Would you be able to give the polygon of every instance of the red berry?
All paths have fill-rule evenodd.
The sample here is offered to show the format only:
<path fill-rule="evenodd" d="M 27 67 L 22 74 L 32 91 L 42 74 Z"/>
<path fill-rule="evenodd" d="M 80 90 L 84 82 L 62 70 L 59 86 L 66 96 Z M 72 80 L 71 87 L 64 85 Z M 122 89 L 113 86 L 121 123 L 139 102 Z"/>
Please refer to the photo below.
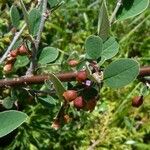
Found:
<path fill-rule="evenodd" d="M 77 73 L 76 79 L 78 82 L 82 82 L 86 80 L 87 79 L 87 75 L 86 71 L 81 71 Z"/>
<path fill-rule="evenodd" d="M 135 96 L 132 100 L 132 106 L 134 107 L 138 107 L 142 105 L 143 103 L 143 96 Z"/>
<path fill-rule="evenodd" d="M 10 56 L 13 57 L 17 57 L 18 53 L 18 49 L 14 49 L 16 50 L 12 50 L 10 53 Z"/>
<path fill-rule="evenodd" d="M 27 54 L 28 52 L 28 51 L 25 45 L 24 44 L 20 46 L 19 49 L 19 54 Z"/>
<path fill-rule="evenodd" d="M 73 67 L 77 66 L 79 62 L 76 60 L 70 60 L 68 63 L 69 66 Z"/>
<path fill-rule="evenodd" d="M 5 65 L 3 69 L 4 72 L 8 73 L 12 71 L 12 67 L 13 68 L 11 63 L 9 63 Z"/>
<path fill-rule="evenodd" d="M 88 100 L 88 103 L 87 101 L 85 108 L 86 106 L 86 110 L 92 112 L 94 109 L 96 105 L 97 101 L 94 99 L 90 99 L 92 100 Z"/>
<path fill-rule="evenodd" d="M 74 102 L 74 107 L 78 108 L 76 109 L 80 109 L 84 108 L 85 104 L 85 101 L 84 101 L 82 96 L 77 97 L 73 102 Z"/>
<path fill-rule="evenodd" d="M 73 90 L 68 90 L 63 93 L 63 98 L 64 96 L 65 100 L 70 102 L 74 100 L 77 96 L 77 91 Z"/>

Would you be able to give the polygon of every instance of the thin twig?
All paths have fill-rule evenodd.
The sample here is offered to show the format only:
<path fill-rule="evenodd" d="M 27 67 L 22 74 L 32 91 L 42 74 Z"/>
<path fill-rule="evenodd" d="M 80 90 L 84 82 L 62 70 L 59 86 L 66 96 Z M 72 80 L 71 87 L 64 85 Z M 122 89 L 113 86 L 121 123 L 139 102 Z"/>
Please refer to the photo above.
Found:
<path fill-rule="evenodd" d="M 45 82 L 45 80 L 48 80 L 49 79 L 49 75 L 37 75 L 35 76 L 26 76 L 17 78 L 9 79 L 1 79 L 0 82 L 0 87 L 11 86 L 19 86 L 24 85 L 37 84 L 41 84 Z M 77 72 L 69 72 L 65 73 L 60 73 L 55 75 L 63 82 L 67 82 L 74 81 L 76 78 Z M 140 72 L 138 77 L 139 79 L 144 77 L 146 76 L 150 76 L 150 66 L 146 66 L 148 67 L 141 67 Z"/>
<path fill-rule="evenodd" d="M 118 0 L 117 4 L 114 10 L 110 19 L 110 26 L 112 24 L 116 17 L 116 15 L 119 9 L 122 4 L 122 0 Z"/>
<path fill-rule="evenodd" d="M 21 35 L 23 31 L 26 27 L 26 24 L 24 24 L 20 31 L 16 33 L 16 34 L 13 39 L 11 43 L 4 54 L 0 60 L 0 64 L 4 63 L 3 62 L 7 57 L 7 56 L 12 49 L 14 45 Z"/>
<path fill-rule="evenodd" d="M 35 49 L 33 49 L 32 54 L 32 58 L 29 69 L 28 70 L 26 74 L 27 75 L 32 75 L 35 70 L 35 69 L 37 65 L 37 55 L 39 47 L 40 41 L 41 41 L 41 37 L 43 30 L 46 18 L 48 18 L 44 15 L 46 15 L 47 7 L 47 0 L 43 0 L 42 14 L 41 19 L 41 20 L 38 32 L 36 38 L 34 42 L 35 46 Z"/>

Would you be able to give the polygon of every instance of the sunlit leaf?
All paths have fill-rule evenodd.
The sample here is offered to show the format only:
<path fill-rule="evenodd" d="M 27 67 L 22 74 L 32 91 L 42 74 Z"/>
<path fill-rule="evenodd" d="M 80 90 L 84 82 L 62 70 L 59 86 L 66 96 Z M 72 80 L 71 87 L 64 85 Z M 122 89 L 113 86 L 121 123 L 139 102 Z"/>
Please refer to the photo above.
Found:
<path fill-rule="evenodd" d="M 32 35 L 35 36 L 37 33 L 39 29 L 40 22 L 41 18 L 41 14 L 39 10 L 40 9 L 33 8 L 35 9 L 32 9 L 29 13 L 29 29 L 31 30 L 29 30 Z"/>
<path fill-rule="evenodd" d="M 54 74 L 50 74 L 49 77 L 50 75 L 49 79 L 53 84 L 55 88 L 57 95 L 61 101 L 62 99 L 63 101 L 63 94 L 66 90 L 62 83 Z"/>
<path fill-rule="evenodd" d="M 104 81 L 109 87 L 114 88 L 119 88 L 124 86 L 130 83 L 131 82 L 138 76 L 139 72 L 139 64 L 135 61 L 132 59 L 120 59 L 118 60 L 114 62 L 113 62 L 105 68 L 104 73 Z"/>
<path fill-rule="evenodd" d="M 51 47 L 45 47 L 42 51 L 39 58 L 39 63 L 42 64 L 46 64 L 52 62 L 56 60 L 59 54 L 59 52 L 57 48 Z"/>
<path fill-rule="evenodd" d="M 123 20 L 128 18 L 133 17 L 141 13 L 147 8 L 149 4 L 149 0 L 124 0 L 123 3 L 123 4 L 120 8 L 117 14 L 117 19 L 119 20 Z"/>
<path fill-rule="evenodd" d="M 105 2 L 103 0 L 99 15 L 98 26 L 98 34 L 104 41 L 109 37 L 109 33 L 110 27 L 109 19 L 106 6 Z"/>
<path fill-rule="evenodd" d="M 11 9 L 10 10 L 10 15 L 12 23 L 14 27 L 18 28 L 20 20 L 20 17 L 19 12 L 16 6 L 12 5 Z"/>
<path fill-rule="evenodd" d="M 9 111 L 0 112 L 0 138 L 8 134 L 14 130 L 18 127 L 24 122 L 25 122 L 28 116 L 24 113 L 19 111 L 11 110 Z"/>
<path fill-rule="evenodd" d="M 101 38 L 98 36 L 92 35 L 88 37 L 85 42 L 85 49 L 88 56 L 92 59 L 98 59 L 101 55 L 103 42 Z"/>

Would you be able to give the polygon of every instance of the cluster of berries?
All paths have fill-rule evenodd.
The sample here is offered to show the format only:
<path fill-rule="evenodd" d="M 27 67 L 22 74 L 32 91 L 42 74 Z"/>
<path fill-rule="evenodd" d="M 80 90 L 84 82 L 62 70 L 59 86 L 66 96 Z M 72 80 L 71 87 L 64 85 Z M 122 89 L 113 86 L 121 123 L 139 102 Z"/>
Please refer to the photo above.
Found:
<path fill-rule="evenodd" d="M 14 50 L 11 51 L 8 56 L 6 60 L 5 64 L 3 68 L 3 70 L 5 73 L 9 73 L 12 72 L 14 63 L 15 63 L 16 59 L 18 55 L 26 55 L 30 56 L 30 52 L 29 51 L 23 43 L 22 45 Z"/>
<path fill-rule="evenodd" d="M 65 100 L 66 101 L 70 103 L 73 103 L 73 106 L 78 110 L 83 109 L 89 111 L 93 111 L 96 105 L 97 101 L 97 93 L 96 88 L 95 90 L 92 86 L 92 81 L 91 81 L 87 79 L 87 75 L 86 71 L 81 71 L 77 73 L 76 79 L 78 82 L 78 83 L 83 85 L 84 87 L 83 89 L 78 91 L 76 90 L 68 90 L 63 93 L 63 96 Z M 95 94 L 92 93 L 87 100 L 85 97 L 89 94 L 91 93 L 89 92 L 93 90 L 93 88 L 95 92 L 96 90 Z"/>

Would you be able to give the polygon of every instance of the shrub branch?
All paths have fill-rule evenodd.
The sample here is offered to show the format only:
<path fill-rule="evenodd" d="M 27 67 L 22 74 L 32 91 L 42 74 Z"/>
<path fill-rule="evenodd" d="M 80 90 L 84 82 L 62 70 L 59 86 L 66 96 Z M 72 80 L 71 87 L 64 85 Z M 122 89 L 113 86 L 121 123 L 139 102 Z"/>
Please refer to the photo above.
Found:
<path fill-rule="evenodd" d="M 25 76 L 16 78 L 8 79 L 1 79 L 0 82 L 0 87 L 11 86 L 19 86 L 24 85 L 37 84 L 41 84 L 45 82 L 45 80 L 48 80 L 49 79 L 49 75 L 36 75 L 34 76 Z M 69 72 L 65 73 L 60 73 L 55 75 L 63 82 L 75 81 L 73 80 L 75 80 L 77 73 L 78 72 Z M 140 68 L 140 72 L 138 77 L 139 79 L 143 78 L 147 76 L 150 76 L 150 66 L 145 66 L 147 67 L 142 67 Z M 149 80 L 148 80 L 147 81 L 149 84 L 150 82 Z"/>
<path fill-rule="evenodd" d="M 36 68 L 37 64 L 37 55 L 39 47 L 39 45 L 40 43 L 43 30 L 46 18 L 48 17 L 46 17 L 47 5 L 47 0 L 43 0 L 42 14 L 39 28 L 36 38 L 34 41 L 35 48 L 33 49 L 32 54 L 32 58 L 29 69 L 28 70 L 26 74 L 27 75 L 32 75 Z"/>
<path fill-rule="evenodd" d="M 119 9 L 122 4 L 122 1 L 124 0 L 118 0 L 117 3 L 117 4 L 115 8 L 110 19 L 110 26 L 112 24 L 116 17 L 116 15 Z"/>

